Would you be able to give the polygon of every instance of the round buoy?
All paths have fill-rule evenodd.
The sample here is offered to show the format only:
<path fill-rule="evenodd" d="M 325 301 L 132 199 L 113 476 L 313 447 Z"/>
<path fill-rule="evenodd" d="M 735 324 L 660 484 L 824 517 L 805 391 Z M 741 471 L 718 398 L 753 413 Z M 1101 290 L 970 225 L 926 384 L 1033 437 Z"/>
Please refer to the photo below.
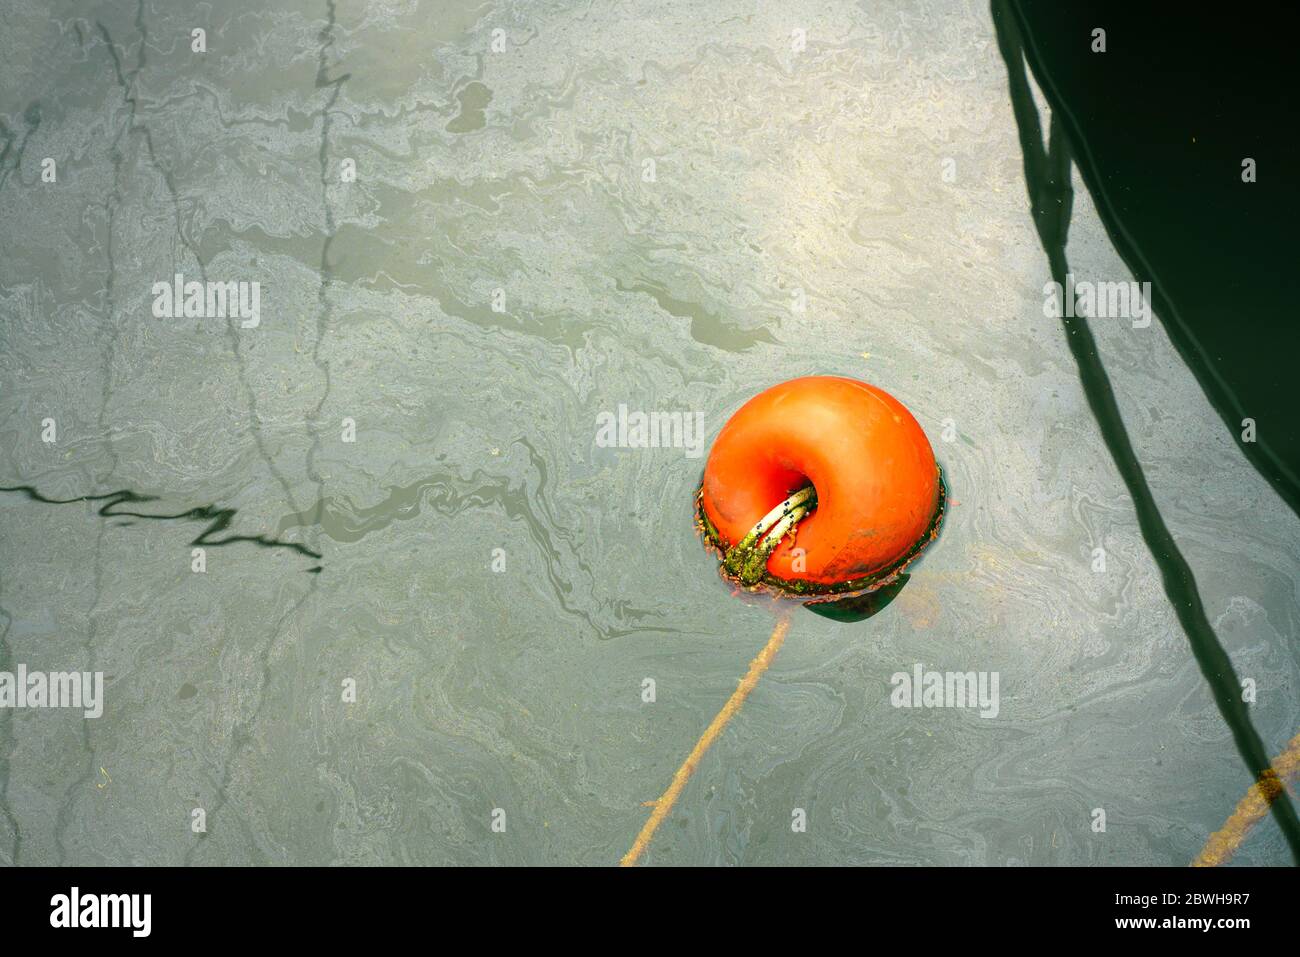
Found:
<path fill-rule="evenodd" d="M 894 579 L 937 534 L 943 511 L 944 491 L 940 472 L 925 433 L 905 407 L 888 393 L 867 383 L 843 377 L 817 376 L 789 380 L 750 398 L 724 425 L 710 452 L 698 498 L 697 518 L 707 543 L 723 553 L 723 574 L 747 587 L 767 587 L 782 593 L 802 596 L 872 590 Z"/>

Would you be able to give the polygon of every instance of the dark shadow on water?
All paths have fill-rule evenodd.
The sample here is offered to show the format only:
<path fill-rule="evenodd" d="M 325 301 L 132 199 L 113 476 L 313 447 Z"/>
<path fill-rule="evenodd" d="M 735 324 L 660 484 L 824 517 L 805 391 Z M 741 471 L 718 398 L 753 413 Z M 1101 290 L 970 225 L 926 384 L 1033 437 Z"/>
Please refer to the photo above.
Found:
<path fill-rule="evenodd" d="M 104 518 L 120 518 L 159 521 L 185 521 L 208 522 L 207 526 L 189 543 L 194 546 L 217 547 L 246 543 L 265 548 L 289 550 L 316 560 L 322 558 L 321 554 L 300 543 L 280 540 L 261 535 L 230 535 L 218 537 L 230 527 L 238 510 L 208 505 L 177 513 L 154 514 L 123 509 L 122 505 L 138 505 L 159 500 L 154 496 L 148 496 L 124 489 L 97 495 L 89 495 L 66 499 L 57 499 L 46 496 L 30 485 L 0 486 L 0 491 L 25 495 L 30 500 L 46 504 L 59 505 L 96 502 L 101 503 L 97 513 Z M 318 573 L 322 570 L 319 565 L 306 570 L 310 573 Z M 128 525 L 133 523 L 126 521 L 118 524 Z"/>
<path fill-rule="evenodd" d="M 1098 0 L 1016 0 L 1008 6 L 1021 35 L 1023 55 L 1071 145 L 1071 158 L 1086 186 L 1113 246 L 1137 281 L 1150 281 L 1155 315 L 1220 418 L 1224 435 L 1300 516 L 1300 418 L 1295 415 L 1293 371 L 1300 335 L 1295 313 L 1296 224 L 1300 209 L 1300 141 L 1294 75 L 1294 17 L 1283 4 L 1246 8 L 1237 13 L 1198 4 L 1171 10 L 1158 3 L 1115 4 Z M 1092 30 L 1106 29 L 1107 50 L 1094 53 Z M 1243 436 L 1245 418 L 1256 423 L 1250 440 Z M 1175 424 L 1180 410 L 1160 410 Z"/>
<path fill-rule="evenodd" d="M 906 573 L 902 573 L 892 582 L 866 594 L 836 601 L 804 603 L 804 607 L 813 613 L 825 618 L 842 623 L 854 623 L 867 620 L 888 606 L 908 582 L 910 576 Z"/>
<path fill-rule="evenodd" d="M 1193 655 L 1242 758 L 1256 782 L 1274 774 L 1268 754 L 1241 697 L 1241 685 L 1231 661 L 1208 620 L 1193 572 L 1165 523 L 1126 430 L 1108 374 L 1100 358 L 1088 321 L 1077 316 L 1061 317 L 1066 342 L 1078 368 L 1081 388 L 1115 465 L 1131 497 L 1141 533 L 1162 578 L 1164 590 L 1184 632 Z M 1023 27 L 1010 0 L 992 0 L 992 12 L 999 48 L 1007 69 L 1011 102 L 1018 129 L 1032 216 L 1054 280 L 1066 289 L 1069 270 L 1066 249 L 1073 202 L 1070 165 L 1078 152 L 1055 109 L 1046 140 L 1027 76 Z M 1300 823 L 1289 797 L 1284 792 L 1270 807 L 1295 859 L 1300 864 Z M 1134 195 L 1129 202 L 1138 203 L 1142 197 Z M 1087 43 L 1086 31 L 1079 42 Z"/>

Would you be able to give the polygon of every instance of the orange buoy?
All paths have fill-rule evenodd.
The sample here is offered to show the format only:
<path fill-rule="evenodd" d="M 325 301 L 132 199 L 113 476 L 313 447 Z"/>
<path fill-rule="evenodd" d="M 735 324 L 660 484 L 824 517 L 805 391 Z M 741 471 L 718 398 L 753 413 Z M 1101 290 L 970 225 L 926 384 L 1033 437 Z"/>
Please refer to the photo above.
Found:
<path fill-rule="evenodd" d="M 698 498 L 697 517 L 707 543 L 723 553 L 723 574 L 748 587 L 764 586 L 800 596 L 872 590 L 892 580 L 936 536 L 942 516 L 944 493 L 940 472 L 925 433 L 907 409 L 887 392 L 866 383 L 843 377 L 811 376 L 780 383 L 751 398 L 725 424 L 711 449 Z"/>

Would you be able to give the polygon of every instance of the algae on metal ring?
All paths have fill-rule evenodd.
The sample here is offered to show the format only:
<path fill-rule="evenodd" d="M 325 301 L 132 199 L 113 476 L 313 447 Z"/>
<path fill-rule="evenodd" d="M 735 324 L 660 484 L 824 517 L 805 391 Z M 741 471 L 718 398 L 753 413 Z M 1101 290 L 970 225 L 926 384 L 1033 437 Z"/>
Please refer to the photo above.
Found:
<path fill-rule="evenodd" d="M 868 593 L 891 583 L 938 537 L 945 511 L 947 492 L 942 470 L 938 467 L 938 500 L 933 518 L 926 531 L 901 558 L 882 570 L 862 577 L 828 585 L 796 579 L 782 579 L 766 571 L 767 560 L 781 538 L 796 526 L 798 519 L 789 520 L 797 512 L 812 513 L 816 503 L 815 489 L 809 486 L 794 493 L 772 510 L 738 543 L 731 545 L 726 542 L 709 519 L 703 505 L 703 481 L 695 494 L 696 524 L 708 549 L 718 552 L 721 560 L 720 571 L 723 577 L 750 591 L 766 590 L 782 596 L 818 599 Z M 774 529 L 762 543 L 757 542 L 768 528 Z M 775 523 L 767 521 L 775 514 L 781 516 Z M 781 525 L 786 525 L 779 537 L 775 534 Z"/>

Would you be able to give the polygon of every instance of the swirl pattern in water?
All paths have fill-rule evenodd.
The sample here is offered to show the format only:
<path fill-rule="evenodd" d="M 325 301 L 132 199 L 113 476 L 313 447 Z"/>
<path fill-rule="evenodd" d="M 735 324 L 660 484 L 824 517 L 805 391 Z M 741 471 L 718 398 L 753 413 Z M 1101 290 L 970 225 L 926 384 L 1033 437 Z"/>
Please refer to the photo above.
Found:
<path fill-rule="evenodd" d="M 815 373 L 863 378 L 905 402 L 931 440 L 948 488 L 943 533 L 886 609 L 856 624 L 796 611 L 782 652 L 703 761 L 644 857 L 651 864 L 1187 864 L 1251 783 L 1169 605 L 1043 289 L 1052 279 L 1030 215 L 1017 129 L 986 4 L 902 5 L 618 2 L 101 4 L 11 0 L 0 41 L 0 486 L 0 561 L 0 671 L 103 673 L 103 716 L 57 707 L 0 708 L 0 862 L 26 864 L 610 864 L 621 858 L 671 777 L 773 629 L 772 608 L 734 597 L 696 536 L 694 502 L 709 442 L 743 400 L 778 381 Z M 1226 437 L 1160 325 L 1113 319 L 1092 323 L 1144 470 L 1234 668 L 1257 685 L 1251 719 L 1272 755 L 1296 732 L 1297 522 Z M 1068 245 L 1079 278 L 1133 282 L 1079 184 Z M 923 694 L 930 673 L 977 674 L 981 708 Z M 1243 863 L 1286 863 L 1287 844 L 1270 819 L 1237 854 Z"/>

